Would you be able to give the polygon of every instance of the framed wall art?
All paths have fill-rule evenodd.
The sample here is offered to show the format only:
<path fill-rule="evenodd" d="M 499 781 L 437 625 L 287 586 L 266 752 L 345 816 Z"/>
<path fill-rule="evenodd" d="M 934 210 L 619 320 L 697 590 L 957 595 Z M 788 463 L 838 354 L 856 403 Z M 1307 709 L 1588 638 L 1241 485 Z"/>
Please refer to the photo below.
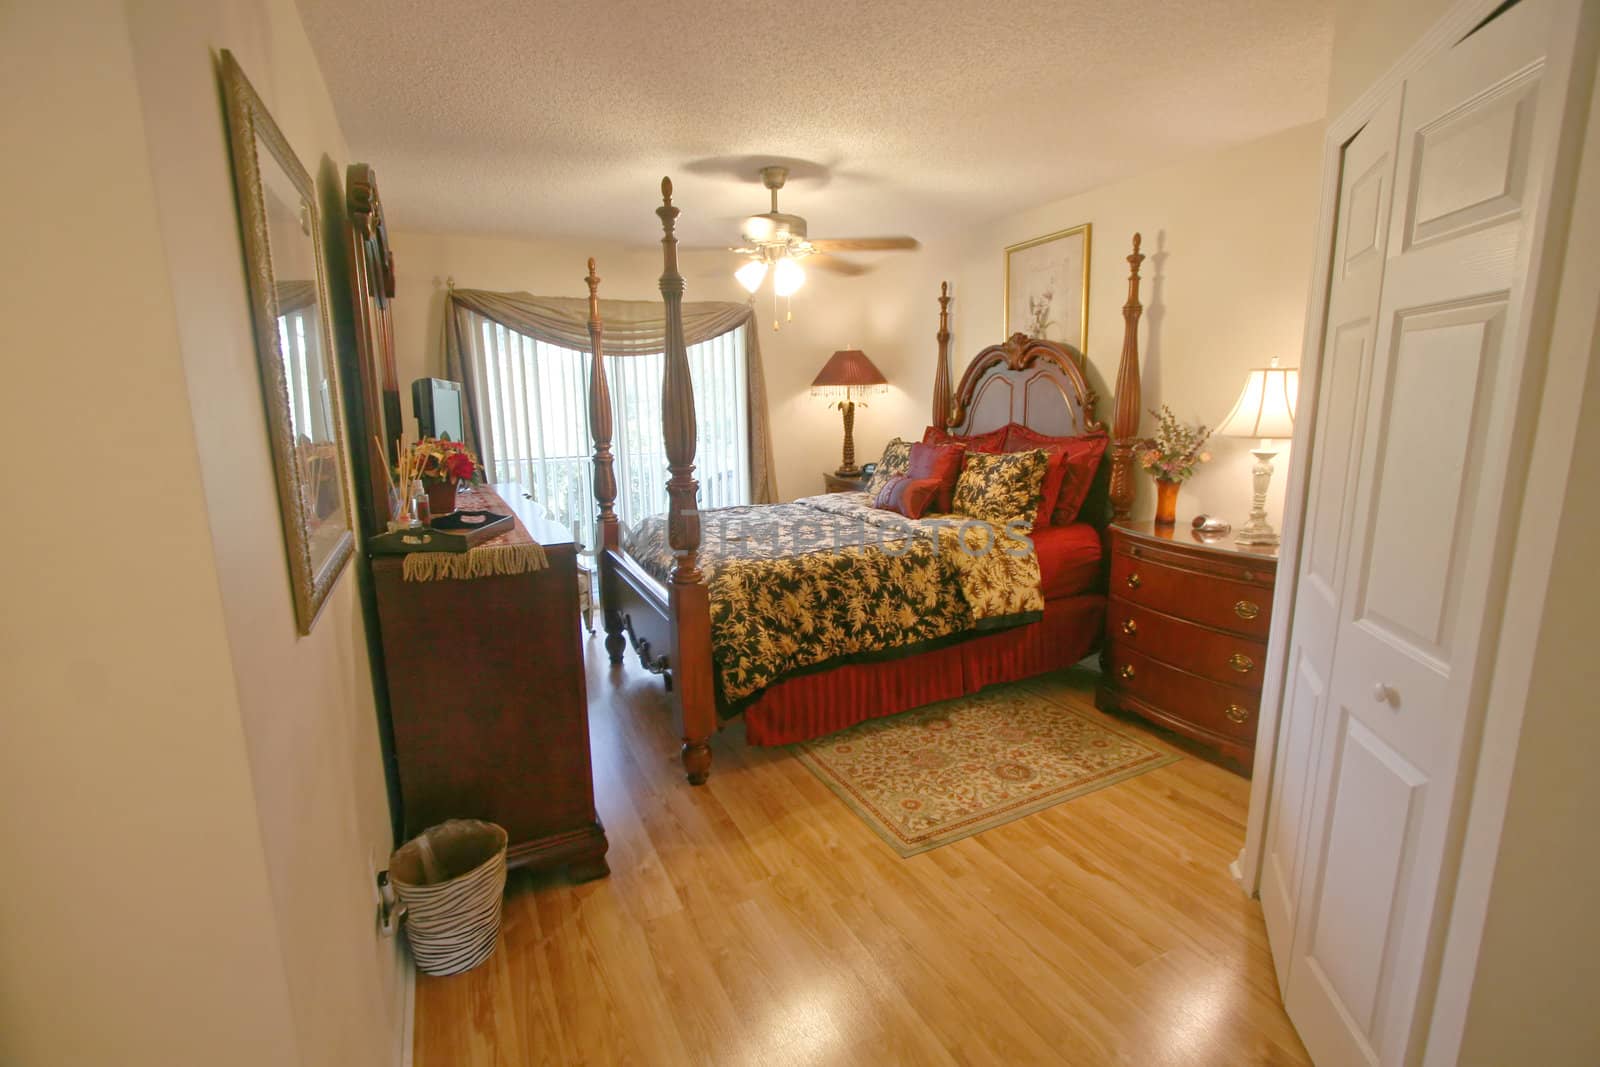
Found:
<path fill-rule="evenodd" d="M 1031 338 L 1051 340 L 1074 346 L 1081 357 L 1086 350 L 1091 225 L 1086 223 L 1006 247 L 1005 251 L 1004 332 L 1007 338 L 1018 331 Z"/>

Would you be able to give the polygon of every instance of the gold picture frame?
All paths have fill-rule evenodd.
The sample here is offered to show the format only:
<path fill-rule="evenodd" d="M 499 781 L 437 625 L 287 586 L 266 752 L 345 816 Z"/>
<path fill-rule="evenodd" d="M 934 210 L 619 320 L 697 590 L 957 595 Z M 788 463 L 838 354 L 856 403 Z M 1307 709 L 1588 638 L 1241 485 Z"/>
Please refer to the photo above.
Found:
<path fill-rule="evenodd" d="M 337 365 L 327 285 L 321 219 L 315 186 L 232 54 L 223 49 L 219 63 L 252 318 L 297 623 L 300 634 L 308 635 L 332 588 L 355 550 Z"/>
<path fill-rule="evenodd" d="M 1004 252 L 1004 334 L 1008 338 L 1018 331 L 1031 338 L 1042 338 L 1074 346 L 1082 359 L 1087 349 L 1091 240 L 1091 223 L 1086 223 L 1008 246 Z"/>

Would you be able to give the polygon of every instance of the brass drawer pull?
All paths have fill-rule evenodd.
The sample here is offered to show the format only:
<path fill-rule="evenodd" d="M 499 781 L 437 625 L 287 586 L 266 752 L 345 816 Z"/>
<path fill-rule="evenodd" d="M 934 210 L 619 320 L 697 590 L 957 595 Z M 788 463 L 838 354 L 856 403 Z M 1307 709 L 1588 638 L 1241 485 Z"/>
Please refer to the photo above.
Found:
<path fill-rule="evenodd" d="M 1249 657 L 1241 653 L 1235 652 L 1228 659 L 1228 666 L 1235 671 L 1241 673 L 1249 673 L 1255 666 L 1254 661 Z"/>
<path fill-rule="evenodd" d="M 1239 600 L 1234 604 L 1233 609 L 1236 615 L 1243 619 L 1250 620 L 1254 619 L 1260 614 L 1260 606 L 1254 602 L 1246 600 Z"/>
<path fill-rule="evenodd" d="M 1127 618 L 1122 625 L 1122 632 L 1127 635 L 1132 636 L 1137 634 L 1138 630 L 1137 622 L 1131 618 Z"/>
<path fill-rule="evenodd" d="M 1142 579 L 1136 571 L 1129 574 L 1126 580 L 1127 586 L 1132 589 L 1138 589 L 1142 584 Z"/>
<path fill-rule="evenodd" d="M 1130 664 L 1124 664 L 1119 671 L 1120 677 L 1125 680 L 1133 680 L 1136 674 L 1135 668 Z"/>
<path fill-rule="evenodd" d="M 1249 710 L 1236 704 L 1228 705 L 1224 710 L 1225 716 L 1233 722 L 1237 724 L 1243 724 L 1248 720 L 1251 714 Z"/>

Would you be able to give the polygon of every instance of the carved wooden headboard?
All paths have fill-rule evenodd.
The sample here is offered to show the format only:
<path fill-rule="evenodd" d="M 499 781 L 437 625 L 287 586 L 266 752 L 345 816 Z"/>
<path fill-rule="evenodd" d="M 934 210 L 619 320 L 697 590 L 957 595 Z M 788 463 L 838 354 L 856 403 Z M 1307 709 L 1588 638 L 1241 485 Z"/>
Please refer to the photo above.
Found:
<path fill-rule="evenodd" d="M 981 433 L 1016 423 L 1045 435 L 1066 436 L 1106 430 L 1095 414 L 1096 397 L 1080 368 L 1082 357 L 1074 348 L 1063 343 L 1034 339 L 1019 332 L 1003 343 L 982 350 L 967 368 L 956 391 L 949 418 L 950 431 L 959 434 Z"/>
<path fill-rule="evenodd" d="M 1068 344 L 1028 338 L 1020 333 L 979 353 L 969 365 L 952 397 L 949 370 L 949 291 L 947 283 L 941 287 L 938 351 L 932 402 L 932 425 L 957 434 L 983 433 L 1015 422 L 1048 436 L 1068 436 L 1108 430 L 1095 416 L 1096 396 L 1083 374 L 1084 356 Z M 1141 236 L 1135 232 L 1129 257 L 1128 297 L 1123 307 L 1124 339 L 1117 376 L 1114 417 L 1107 456 L 1090 496 L 1105 500 L 1105 519 L 1127 519 L 1134 500 L 1133 447 L 1137 438 L 1141 399 L 1137 330 L 1143 307 L 1140 301 Z"/>

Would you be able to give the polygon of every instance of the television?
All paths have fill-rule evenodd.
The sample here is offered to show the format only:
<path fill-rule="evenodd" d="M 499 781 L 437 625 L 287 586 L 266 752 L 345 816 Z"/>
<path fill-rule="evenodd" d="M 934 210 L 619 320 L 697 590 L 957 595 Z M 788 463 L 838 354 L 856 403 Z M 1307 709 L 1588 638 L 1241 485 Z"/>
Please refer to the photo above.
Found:
<path fill-rule="evenodd" d="M 414 413 L 418 422 L 418 437 L 446 438 L 458 442 L 464 440 L 464 417 L 461 383 L 437 378 L 419 378 L 412 383 Z"/>

